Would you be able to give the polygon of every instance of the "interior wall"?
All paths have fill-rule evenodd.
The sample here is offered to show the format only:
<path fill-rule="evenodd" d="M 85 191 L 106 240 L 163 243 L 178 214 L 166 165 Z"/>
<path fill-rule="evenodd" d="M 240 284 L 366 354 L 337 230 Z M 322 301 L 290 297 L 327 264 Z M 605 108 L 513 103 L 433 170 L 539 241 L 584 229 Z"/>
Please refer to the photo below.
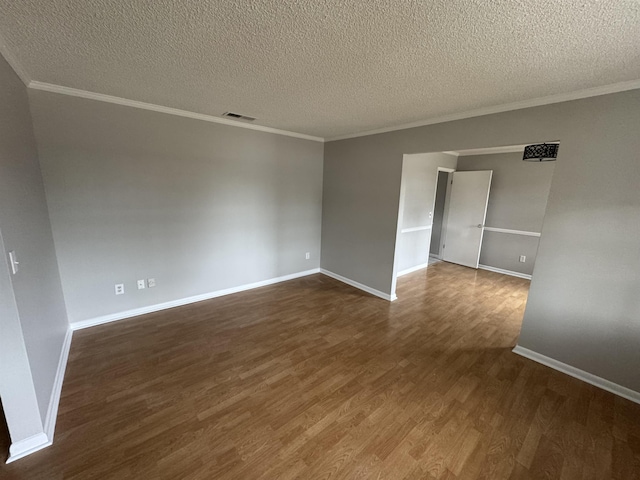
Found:
<path fill-rule="evenodd" d="M 323 144 L 316 142 L 63 95 L 31 90 L 30 99 L 66 302 L 72 323 L 319 268 L 322 192 Z M 157 287 L 137 290 L 136 280 L 155 278 Z M 116 297 L 113 286 L 124 283 L 125 293 Z"/>
<path fill-rule="evenodd" d="M 0 164 L 0 227 L 3 239 L 2 288 L 3 313 L 0 317 L 2 343 L 0 369 L 4 378 L 0 384 L 0 390 L 10 431 L 14 442 L 42 427 L 48 410 L 59 360 L 68 324 L 43 185 L 30 113 L 26 88 L 4 59 L 0 58 Z M 7 256 L 9 251 L 15 251 L 19 264 L 18 274 L 11 275 L 8 269 Z M 32 419 L 34 411 L 32 395 L 36 397 L 38 419 Z"/>
<path fill-rule="evenodd" d="M 562 142 L 552 182 L 519 345 L 636 391 L 640 391 L 640 371 L 632 366 L 640 364 L 640 350 L 636 347 L 640 332 L 640 256 L 636 239 L 640 237 L 640 164 L 637 160 L 640 143 L 637 127 L 640 123 L 640 89 L 620 93 L 332 142 L 325 144 L 324 206 L 322 241 L 322 267 L 380 291 L 391 293 L 403 155 L 417 152 L 459 150 L 521 144 L 556 139 Z"/>
<path fill-rule="evenodd" d="M 404 156 L 402 171 L 402 184 L 400 208 L 400 230 L 397 254 L 397 269 L 398 273 L 414 268 L 426 265 L 428 261 L 431 237 L 434 208 L 434 201 L 438 176 L 438 167 L 456 168 L 457 156 L 444 153 L 425 153 Z"/>
<path fill-rule="evenodd" d="M 485 224 L 489 227 L 536 233 L 541 232 L 548 197 L 556 162 L 526 162 L 522 160 L 522 151 L 509 153 L 462 156 L 458 159 L 458 171 L 481 170 L 493 170 L 493 174 Z M 484 231 L 480 260 L 480 264 L 524 274 L 532 275 L 540 237 L 488 231 Z M 527 258 L 524 263 L 519 261 L 521 254 Z"/>

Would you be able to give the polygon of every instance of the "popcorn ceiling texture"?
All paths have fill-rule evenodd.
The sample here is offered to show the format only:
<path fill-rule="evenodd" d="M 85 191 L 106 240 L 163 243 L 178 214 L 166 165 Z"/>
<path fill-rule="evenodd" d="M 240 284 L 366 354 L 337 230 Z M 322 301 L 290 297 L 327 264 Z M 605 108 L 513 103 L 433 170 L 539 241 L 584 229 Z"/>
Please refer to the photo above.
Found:
<path fill-rule="evenodd" d="M 327 138 L 513 102 L 640 78 L 640 2 L 629 0 L 608 1 L 578 0 L 453 0 L 429 1 L 369 0 L 364 1 L 317 0 L 216 1 L 205 0 L 0 0 L 0 30 L 10 50 L 34 80 L 217 116 L 228 110 L 259 118 L 254 123 Z"/>

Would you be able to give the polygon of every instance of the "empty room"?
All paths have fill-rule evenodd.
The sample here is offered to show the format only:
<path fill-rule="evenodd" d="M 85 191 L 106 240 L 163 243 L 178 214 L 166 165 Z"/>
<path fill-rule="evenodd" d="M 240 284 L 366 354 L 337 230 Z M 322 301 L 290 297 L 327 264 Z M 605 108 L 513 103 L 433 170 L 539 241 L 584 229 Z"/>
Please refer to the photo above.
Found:
<path fill-rule="evenodd" d="M 290 0 L 266 1 L 0 0 L 0 479 L 459 479 L 639 479 L 640 469 L 640 5 L 636 0 L 354 2 Z"/>

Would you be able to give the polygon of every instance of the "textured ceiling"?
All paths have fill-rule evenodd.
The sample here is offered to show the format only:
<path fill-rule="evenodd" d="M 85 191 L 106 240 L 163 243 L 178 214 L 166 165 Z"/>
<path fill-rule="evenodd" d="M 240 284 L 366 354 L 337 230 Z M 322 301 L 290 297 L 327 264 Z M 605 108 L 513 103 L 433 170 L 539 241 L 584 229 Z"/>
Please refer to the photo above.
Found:
<path fill-rule="evenodd" d="M 235 0 L 0 0 L 0 30 L 9 50 L 33 80 L 217 116 L 228 110 L 259 118 L 256 124 L 323 137 L 332 137 L 614 83 L 640 79 L 640 3 L 636 0 L 457 0 L 419 1 L 379 0 Z"/>

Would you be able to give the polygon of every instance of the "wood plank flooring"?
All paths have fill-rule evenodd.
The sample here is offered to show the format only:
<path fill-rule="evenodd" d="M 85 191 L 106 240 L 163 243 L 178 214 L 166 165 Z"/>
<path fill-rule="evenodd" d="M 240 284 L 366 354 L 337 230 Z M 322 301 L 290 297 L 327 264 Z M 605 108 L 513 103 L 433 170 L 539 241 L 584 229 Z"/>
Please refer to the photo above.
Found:
<path fill-rule="evenodd" d="M 54 445 L 36 454 L 0 468 L 0 479 L 429 479 L 640 479 L 640 406 L 513 354 L 528 292 L 527 280 L 440 263 L 398 279 L 398 301 L 389 304 L 320 274 L 292 281 L 81 331 L 75 332 L 61 400 Z"/>

